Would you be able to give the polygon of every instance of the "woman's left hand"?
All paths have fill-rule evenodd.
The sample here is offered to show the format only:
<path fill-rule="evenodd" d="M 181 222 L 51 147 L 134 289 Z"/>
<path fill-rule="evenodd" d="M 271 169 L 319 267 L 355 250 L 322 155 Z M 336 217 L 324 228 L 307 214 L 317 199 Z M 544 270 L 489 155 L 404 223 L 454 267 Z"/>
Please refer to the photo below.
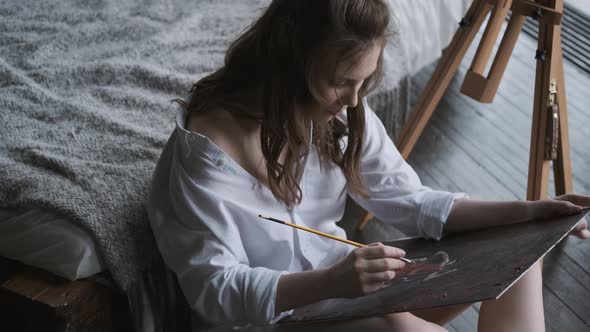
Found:
<path fill-rule="evenodd" d="M 590 207 L 590 196 L 575 194 L 566 194 L 554 198 L 555 201 L 569 202 L 573 204 L 582 208 Z M 570 235 L 575 236 L 581 239 L 585 240 L 590 238 L 590 232 L 587 228 L 588 225 L 586 219 L 582 219 L 570 233 Z"/>

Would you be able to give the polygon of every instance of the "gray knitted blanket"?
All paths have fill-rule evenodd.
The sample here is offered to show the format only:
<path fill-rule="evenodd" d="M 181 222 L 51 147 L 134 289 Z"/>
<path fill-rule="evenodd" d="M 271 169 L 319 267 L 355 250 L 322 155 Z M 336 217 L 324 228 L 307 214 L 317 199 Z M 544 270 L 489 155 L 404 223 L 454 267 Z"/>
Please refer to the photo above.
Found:
<path fill-rule="evenodd" d="M 269 0 L 167 0 L 163 1 L 99 0 L 65 0 L 59 1 L 17 0 L 0 2 L 0 208 L 43 208 L 68 217 L 72 222 L 80 224 L 95 238 L 108 269 L 116 282 L 125 292 L 132 289 L 142 273 L 162 264 L 149 228 L 143 204 L 157 159 L 173 128 L 175 108 L 169 100 L 187 95 L 192 83 L 222 64 L 224 52 L 230 40 L 253 20 Z M 400 58 L 403 51 L 394 43 L 389 46 L 386 64 L 387 75 L 383 86 L 373 97 L 373 107 L 383 114 L 397 101 L 391 90 L 407 73 Z"/>

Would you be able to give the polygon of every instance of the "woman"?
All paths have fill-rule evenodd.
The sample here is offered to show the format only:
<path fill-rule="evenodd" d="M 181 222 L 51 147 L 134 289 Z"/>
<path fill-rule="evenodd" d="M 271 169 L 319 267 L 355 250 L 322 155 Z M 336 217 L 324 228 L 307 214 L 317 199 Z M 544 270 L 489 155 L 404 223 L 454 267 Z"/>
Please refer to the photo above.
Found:
<path fill-rule="evenodd" d="M 346 244 L 259 219 L 260 213 L 343 237 L 345 232 L 334 223 L 343 216 L 346 193 L 370 212 L 408 234 L 440 239 L 443 233 L 518 222 L 543 217 L 574 214 L 590 204 L 590 196 L 565 195 L 557 200 L 496 202 L 468 200 L 465 194 L 431 190 L 421 184 L 417 175 L 399 154 L 376 115 L 370 110 L 365 97 L 380 80 L 384 44 L 388 41 L 389 10 L 385 0 L 274 0 L 258 20 L 229 47 L 223 67 L 195 84 L 187 101 L 181 100 L 174 131 L 159 161 L 147 205 L 154 234 L 166 263 L 176 274 L 183 291 L 196 316 L 209 326 L 252 325 L 273 324 L 298 308 L 327 298 L 360 296 L 376 291 L 395 278 L 396 271 L 404 267 L 402 250 L 376 243 L 364 248 L 352 248 Z M 537 263 L 499 300 L 482 303 L 479 326 L 482 331 L 541 330 L 544 324 L 542 300 L 541 271 Z M 319 330 L 406 330 L 435 331 L 468 306 L 457 306 L 410 313 L 399 313 L 342 322 L 314 325 Z M 585 222 L 580 222 L 574 233 L 581 238 L 589 237 Z"/>

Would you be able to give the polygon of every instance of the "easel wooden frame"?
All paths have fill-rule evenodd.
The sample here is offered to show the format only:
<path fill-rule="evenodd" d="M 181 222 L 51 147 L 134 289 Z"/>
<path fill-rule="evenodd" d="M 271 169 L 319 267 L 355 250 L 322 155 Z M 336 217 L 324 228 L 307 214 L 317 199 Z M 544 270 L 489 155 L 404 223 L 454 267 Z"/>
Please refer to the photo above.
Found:
<path fill-rule="evenodd" d="M 396 145 L 404 159 L 408 158 L 425 126 L 450 83 L 473 40 L 490 11 L 491 15 L 470 68 L 462 85 L 461 92 L 480 102 L 487 103 L 492 102 L 527 15 L 537 19 L 539 23 L 539 28 L 533 113 L 527 191 L 527 200 L 538 200 L 547 198 L 549 185 L 549 173 L 550 163 L 554 162 L 554 175 L 556 194 L 561 195 L 573 191 L 571 171 L 570 151 L 565 90 L 565 83 L 561 42 L 561 24 L 563 13 L 563 0 L 532 1 L 520 0 L 474 0 L 463 19 L 449 46 L 445 51 L 431 79 L 423 90 L 413 111 L 397 139 Z M 483 74 L 509 9 L 512 13 L 502 40 L 487 76 Z M 357 225 L 357 230 L 362 231 L 367 222 L 374 217 L 368 212 Z"/>

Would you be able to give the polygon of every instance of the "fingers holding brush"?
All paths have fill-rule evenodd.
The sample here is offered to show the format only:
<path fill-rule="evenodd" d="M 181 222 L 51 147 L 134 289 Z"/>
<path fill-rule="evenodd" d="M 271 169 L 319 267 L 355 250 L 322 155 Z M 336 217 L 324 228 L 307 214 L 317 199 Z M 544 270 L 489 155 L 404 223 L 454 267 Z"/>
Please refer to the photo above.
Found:
<path fill-rule="evenodd" d="M 397 271 L 404 269 L 407 264 L 400 259 L 406 254 L 402 249 L 384 245 L 380 243 L 375 243 L 354 250 L 343 260 L 329 268 L 329 273 L 335 285 L 340 286 L 340 296 L 345 297 L 356 297 L 366 295 L 378 290 L 395 278 Z"/>

